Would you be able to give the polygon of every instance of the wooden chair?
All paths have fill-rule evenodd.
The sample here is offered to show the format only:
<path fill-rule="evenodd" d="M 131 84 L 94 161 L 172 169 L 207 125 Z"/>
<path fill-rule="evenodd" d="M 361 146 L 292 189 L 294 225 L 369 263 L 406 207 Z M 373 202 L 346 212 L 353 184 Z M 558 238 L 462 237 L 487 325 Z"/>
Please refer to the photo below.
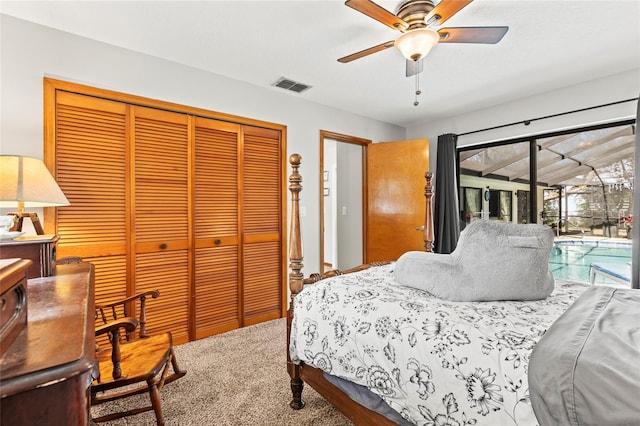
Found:
<path fill-rule="evenodd" d="M 93 419 L 94 422 L 102 422 L 153 410 L 158 425 L 164 425 L 164 420 L 159 393 L 163 386 L 186 375 L 186 371 L 180 369 L 176 360 L 170 331 L 150 336 L 146 329 L 146 302 L 148 297 L 155 298 L 159 296 L 159 291 L 147 291 L 113 303 L 96 305 L 96 341 L 103 346 L 97 348 L 97 356 L 99 363 L 99 377 L 91 384 L 92 405 L 97 405 L 114 400 L 148 392 L 151 400 L 150 405 L 107 414 Z M 138 318 L 131 316 L 132 312 L 138 312 Z M 108 336 L 108 342 L 105 346 L 106 340 L 104 336 Z"/>

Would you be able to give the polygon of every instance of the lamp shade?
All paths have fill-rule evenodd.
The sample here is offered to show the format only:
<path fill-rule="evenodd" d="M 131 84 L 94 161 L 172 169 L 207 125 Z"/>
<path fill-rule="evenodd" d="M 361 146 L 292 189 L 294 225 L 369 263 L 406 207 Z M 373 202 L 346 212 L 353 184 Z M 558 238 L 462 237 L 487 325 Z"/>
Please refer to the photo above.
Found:
<path fill-rule="evenodd" d="M 431 49 L 436 45 L 440 37 L 437 32 L 426 28 L 417 28 L 406 32 L 399 36 L 395 41 L 394 46 L 408 59 L 415 61 L 417 61 L 428 54 Z"/>
<path fill-rule="evenodd" d="M 70 204 L 51 174 L 41 160 L 29 157 L 19 156 L 10 156 L 2 155 L 0 159 L 0 207 L 9 208 L 40 207 L 64 206 Z"/>

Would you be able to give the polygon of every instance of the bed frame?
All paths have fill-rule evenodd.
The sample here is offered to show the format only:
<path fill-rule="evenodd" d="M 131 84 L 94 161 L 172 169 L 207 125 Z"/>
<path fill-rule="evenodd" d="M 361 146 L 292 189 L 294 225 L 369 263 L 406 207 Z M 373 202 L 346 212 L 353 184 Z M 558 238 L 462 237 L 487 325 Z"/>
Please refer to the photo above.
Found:
<path fill-rule="evenodd" d="M 293 154 L 288 158 L 292 168 L 292 172 L 289 178 L 289 189 L 291 193 L 292 208 L 289 245 L 290 271 L 289 276 L 290 302 L 287 317 L 287 369 L 289 374 L 292 393 L 291 407 L 296 410 L 301 409 L 306 405 L 301 396 L 305 382 L 314 389 L 348 418 L 357 425 L 395 425 L 395 423 L 380 414 L 370 410 L 349 398 L 345 393 L 324 378 L 322 371 L 305 364 L 295 364 L 291 361 L 288 348 L 293 316 L 293 301 L 296 295 L 302 290 L 304 285 L 312 284 L 326 278 L 353 272 L 361 271 L 370 267 L 385 264 L 390 262 L 380 262 L 369 264 L 364 264 L 345 271 L 333 270 L 322 274 L 316 273 L 305 279 L 301 271 L 303 266 L 302 243 L 300 225 L 299 202 L 299 194 L 302 189 L 302 176 L 298 173 L 302 158 L 299 154 Z M 425 189 L 425 213 L 424 234 L 425 250 L 431 253 L 433 245 L 433 226 L 431 200 L 433 193 L 431 183 L 432 174 L 428 171 L 425 175 L 426 182 Z"/>

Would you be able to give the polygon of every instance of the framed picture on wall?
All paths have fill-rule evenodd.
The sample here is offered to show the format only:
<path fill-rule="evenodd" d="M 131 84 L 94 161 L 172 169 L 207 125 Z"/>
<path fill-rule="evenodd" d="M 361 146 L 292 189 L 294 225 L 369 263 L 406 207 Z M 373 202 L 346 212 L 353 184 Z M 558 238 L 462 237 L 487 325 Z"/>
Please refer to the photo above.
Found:
<path fill-rule="evenodd" d="M 325 196 L 329 196 L 330 192 L 330 188 L 326 187 L 325 187 L 323 191 L 323 195 Z"/>
<path fill-rule="evenodd" d="M 327 170 L 326 169 L 323 173 L 323 179 L 324 181 L 328 181 L 329 177 L 329 174 Z"/>

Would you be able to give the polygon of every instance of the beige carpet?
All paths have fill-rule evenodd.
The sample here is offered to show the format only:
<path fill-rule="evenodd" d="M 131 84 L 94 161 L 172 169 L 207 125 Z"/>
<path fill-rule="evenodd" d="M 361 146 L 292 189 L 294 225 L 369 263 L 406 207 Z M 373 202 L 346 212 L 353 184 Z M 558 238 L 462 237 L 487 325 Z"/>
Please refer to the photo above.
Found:
<path fill-rule="evenodd" d="M 187 370 L 187 375 L 175 382 L 168 384 L 161 392 L 166 425 L 266 425 L 310 425 L 345 426 L 353 424 L 308 386 L 304 388 L 303 397 L 307 404 L 302 410 L 292 410 L 288 405 L 291 398 L 289 379 L 286 369 L 286 319 L 279 319 L 192 342 L 176 347 L 176 356 L 182 368 Z M 101 424 L 108 425 L 155 425 L 153 411 Z M 91 408 L 93 416 L 103 414 L 115 406 L 122 406 L 127 399 Z M 138 402 L 141 398 L 146 404 L 148 395 L 138 395 L 129 400 Z"/>

